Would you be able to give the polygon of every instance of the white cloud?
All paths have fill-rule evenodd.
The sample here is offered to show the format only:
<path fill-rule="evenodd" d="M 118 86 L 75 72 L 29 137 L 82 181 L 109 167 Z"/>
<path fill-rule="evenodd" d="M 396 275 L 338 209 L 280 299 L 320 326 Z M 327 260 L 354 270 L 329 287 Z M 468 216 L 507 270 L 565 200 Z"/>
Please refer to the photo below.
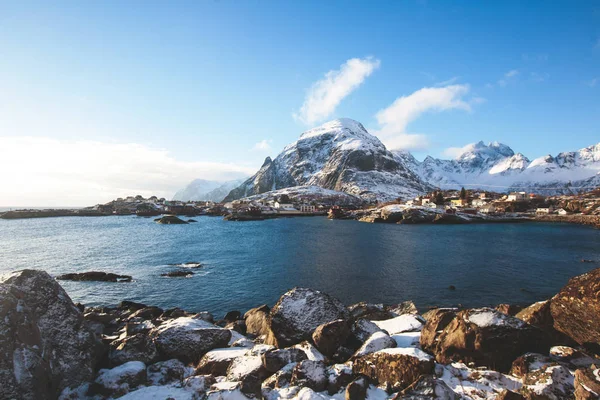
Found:
<path fill-rule="evenodd" d="M 174 192 L 198 177 L 214 180 L 228 180 L 250 175 L 255 172 L 255 167 L 249 167 L 231 163 L 201 162 L 185 162 L 177 160 L 165 150 L 153 148 L 133 143 L 118 144 L 93 141 L 69 141 L 38 137 L 0 137 L 0 167 L 3 189 L 0 198 L 0 206 L 66 206 L 91 205 L 128 195 L 156 196 L 170 198 Z"/>
<path fill-rule="evenodd" d="M 310 125 L 323 120 L 331 116 L 342 100 L 362 84 L 367 77 L 371 75 L 374 70 L 378 68 L 380 64 L 379 60 L 369 57 L 362 59 L 356 58 L 350 59 L 340 66 L 340 70 L 333 70 L 326 73 L 324 78 L 314 83 L 308 91 L 303 104 L 298 112 L 293 114 L 294 118 Z"/>
<path fill-rule="evenodd" d="M 467 111 L 471 111 L 470 103 L 463 99 L 469 92 L 469 85 L 451 85 L 444 87 L 431 87 L 423 88 L 407 96 L 399 97 L 388 107 L 379 111 L 376 116 L 380 128 L 373 131 L 384 143 L 389 149 L 422 149 L 427 147 L 428 141 L 426 135 L 406 133 L 408 124 L 427 112 L 438 112 L 456 109 Z"/>
<path fill-rule="evenodd" d="M 460 77 L 456 76 L 441 82 L 436 83 L 435 86 L 439 86 L 438 87 L 442 86 L 446 86 L 451 85 L 457 82 Z"/>
<path fill-rule="evenodd" d="M 517 75 L 519 75 L 520 71 L 516 69 L 511 69 L 513 70 L 510 70 L 504 74 L 502 79 L 498 80 L 496 83 L 497 86 L 503 87 L 507 86 L 510 81 L 514 79 Z M 487 88 L 493 88 L 495 84 L 489 83 L 488 83 L 484 86 Z"/>
<path fill-rule="evenodd" d="M 461 147 L 450 147 L 445 149 L 442 153 L 445 156 L 449 158 L 454 159 L 458 157 L 462 154 L 467 150 L 473 146 L 473 144 L 468 144 L 468 145 Z"/>
<path fill-rule="evenodd" d="M 594 78 L 590 80 L 585 82 L 586 85 L 592 88 L 596 86 L 598 84 L 599 80 L 598 78 Z"/>
<path fill-rule="evenodd" d="M 262 151 L 260 152 L 270 151 L 272 148 L 270 144 L 273 141 L 269 140 L 266 140 L 266 139 L 258 142 L 253 146 L 252 150 L 255 151 Z"/>

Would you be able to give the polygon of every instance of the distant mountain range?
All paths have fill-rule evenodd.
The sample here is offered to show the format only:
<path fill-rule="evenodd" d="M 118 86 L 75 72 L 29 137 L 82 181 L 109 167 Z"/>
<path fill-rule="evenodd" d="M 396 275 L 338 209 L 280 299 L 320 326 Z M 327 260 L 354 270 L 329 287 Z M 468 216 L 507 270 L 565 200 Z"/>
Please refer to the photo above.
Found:
<path fill-rule="evenodd" d="M 554 157 L 549 155 L 531 161 L 521 153 L 515 153 L 509 146 L 496 142 L 487 144 L 480 142 L 466 146 L 454 160 L 438 159 L 428 156 L 421 162 L 405 151 L 389 151 L 377 137 L 369 134 L 362 124 L 351 119 L 336 119 L 303 133 L 297 141 L 285 147 L 275 159 L 267 157 L 261 168 L 250 178 L 234 186 L 223 200 L 228 201 L 291 187 L 302 186 L 314 186 L 342 192 L 368 200 L 386 201 L 398 198 L 409 198 L 437 189 L 458 189 L 462 187 L 503 192 L 520 190 L 548 195 L 588 191 L 600 186 L 600 144 L 571 152 L 563 152 Z M 196 180 L 174 197 L 183 199 L 183 194 L 203 191 L 205 198 L 210 192 L 206 189 L 215 182 Z"/>
<path fill-rule="evenodd" d="M 214 181 L 201 179 L 197 179 L 193 181 L 184 188 L 176 192 L 172 200 L 189 201 L 209 201 L 220 202 L 227 196 L 230 191 L 238 186 L 246 180 L 243 178 L 241 179 L 226 181 Z"/>

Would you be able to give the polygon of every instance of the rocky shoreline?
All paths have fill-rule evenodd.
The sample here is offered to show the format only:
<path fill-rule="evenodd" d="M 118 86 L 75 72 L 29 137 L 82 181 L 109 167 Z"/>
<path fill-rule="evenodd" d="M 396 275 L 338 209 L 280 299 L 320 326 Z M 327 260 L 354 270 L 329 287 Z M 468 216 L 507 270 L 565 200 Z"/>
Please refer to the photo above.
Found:
<path fill-rule="evenodd" d="M 246 312 L 232 311 L 219 320 L 208 312 L 192 313 L 176 308 L 167 310 L 125 300 L 115 307 L 87 307 L 73 303 L 57 281 L 45 272 L 34 270 L 19 271 L 0 278 L 0 399 L 220 399 L 224 400 L 267 399 L 361 400 L 406 399 L 598 399 L 600 387 L 600 268 L 573 279 L 551 299 L 523 308 L 505 304 L 494 308 L 459 309 L 441 308 L 430 310 L 420 315 L 411 301 L 390 305 L 362 303 L 346 306 L 326 293 L 298 287 L 285 293 L 273 307 L 262 305 Z"/>

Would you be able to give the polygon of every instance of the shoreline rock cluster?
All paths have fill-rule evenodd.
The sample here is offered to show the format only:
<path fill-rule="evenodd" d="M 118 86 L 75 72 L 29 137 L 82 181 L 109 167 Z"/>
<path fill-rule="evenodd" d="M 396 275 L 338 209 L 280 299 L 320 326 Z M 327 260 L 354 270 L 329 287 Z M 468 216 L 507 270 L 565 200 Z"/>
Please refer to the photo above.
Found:
<path fill-rule="evenodd" d="M 598 399 L 600 390 L 600 268 L 574 278 L 553 298 L 524 308 L 507 305 L 470 309 L 437 308 L 420 315 L 412 301 L 389 305 L 362 303 L 346 306 L 333 297 L 319 291 L 305 288 L 295 288 L 285 293 L 273 307 L 262 305 L 246 312 L 232 311 L 217 321 L 209 312 L 192 313 L 176 308 L 167 310 L 125 300 L 115 307 L 86 307 L 74 304 L 58 282 L 45 272 L 34 270 L 18 271 L 2 278 L 0 285 L 0 398 L 23 399 L 185 399 L 232 400 L 258 399 L 275 400 L 298 399 L 306 400 L 467 399 Z"/>

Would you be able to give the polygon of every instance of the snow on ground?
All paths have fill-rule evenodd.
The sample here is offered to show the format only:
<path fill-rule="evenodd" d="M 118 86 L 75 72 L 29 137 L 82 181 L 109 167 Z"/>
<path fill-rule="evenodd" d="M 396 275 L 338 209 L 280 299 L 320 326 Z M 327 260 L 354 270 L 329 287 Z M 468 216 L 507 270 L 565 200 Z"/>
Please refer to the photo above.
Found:
<path fill-rule="evenodd" d="M 392 335 L 390 336 L 396 341 L 397 347 L 418 347 L 420 340 L 421 332 L 406 332 Z"/>
<path fill-rule="evenodd" d="M 402 355 L 411 356 L 417 358 L 421 361 L 428 361 L 433 360 L 433 357 L 427 353 L 417 348 L 408 347 L 406 348 L 394 348 L 384 349 L 377 352 L 374 354 L 384 353 L 392 355 Z"/>
<path fill-rule="evenodd" d="M 192 400 L 194 397 L 194 392 L 178 387 L 171 385 L 165 386 L 151 386 L 142 388 L 131 392 L 118 398 L 124 400 L 163 400 L 167 399 L 180 400 Z"/>
<path fill-rule="evenodd" d="M 518 319 L 488 308 L 482 308 L 480 309 L 475 309 L 470 313 L 466 319 L 466 321 L 474 324 L 481 328 L 489 327 L 494 325 L 499 326 L 511 326 L 515 328 L 520 328 L 526 325 L 524 322 Z"/>
<path fill-rule="evenodd" d="M 306 354 L 309 360 L 316 361 L 323 361 L 325 360 L 325 356 L 317 350 L 317 348 L 310 343 L 305 341 L 301 343 L 294 346 L 296 348 L 303 350 Z"/>
<path fill-rule="evenodd" d="M 404 332 L 416 331 L 420 331 L 423 327 L 423 323 L 415 316 L 411 314 L 405 314 L 400 316 L 399 316 L 392 319 L 380 321 L 371 321 L 374 323 L 380 328 L 388 332 L 388 334 L 392 335 Z"/>
<path fill-rule="evenodd" d="M 496 371 L 488 370 L 471 369 L 462 363 L 453 363 L 448 365 L 436 364 L 435 373 L 442 380 L 456 393 L 462 397 L 475 400 L 491 400 L 496 398 L 499 393 L 506 389 L 514 391 L 518 391 L 522 385 L 521 381 L 517 378 Z"/>

